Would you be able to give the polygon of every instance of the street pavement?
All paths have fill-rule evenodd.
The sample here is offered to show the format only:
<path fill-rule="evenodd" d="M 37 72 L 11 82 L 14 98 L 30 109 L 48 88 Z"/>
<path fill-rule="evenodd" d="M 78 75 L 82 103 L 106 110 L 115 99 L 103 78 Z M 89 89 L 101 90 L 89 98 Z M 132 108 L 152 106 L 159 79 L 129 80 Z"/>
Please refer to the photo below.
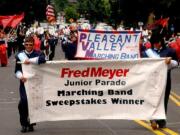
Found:
<path fill-rule="evenodd" d="M 134 121 L 122 120 L 89 120 L 63 121 L 43 122 L 37 123 L 36 127 L 34 132 L 23 133 L 25 134 L 32 135 L 151 135 L 155 134 L 160 135 L 178 135 L 180 132 L 180 108 L 179 110 L 180 104 L 180 68 L 173 70 L 172 75 L 172 90 L 173 92 L 169 104 L 167 119 L 167 128 L 163 130 L 159 130 L 153 131 L 147 121 L 142 121 L 138 120 Z M 20 129 L 18 109 L 19 93 L 19 81 L 15 78 L 14 74 L 15 60 L 13 54 L 10 59 L 7 67 L 0 67 L 0 135 L 21 135 Z M 64 55 L 59 44 L 56 49 L 56 55 L 55 60 L 60 60 L 65 59 Z"/>

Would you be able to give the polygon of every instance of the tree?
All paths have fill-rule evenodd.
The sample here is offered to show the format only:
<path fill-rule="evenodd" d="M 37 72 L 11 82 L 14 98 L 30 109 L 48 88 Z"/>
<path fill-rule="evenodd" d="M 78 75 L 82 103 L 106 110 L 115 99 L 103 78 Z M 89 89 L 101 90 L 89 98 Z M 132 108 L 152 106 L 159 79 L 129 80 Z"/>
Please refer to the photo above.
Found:
<path fill-rule="evenodd" d="M 30 12 L 32 16 L 33 14 L 34 18 L 33 16 L 34 19 L 33 20 L 41 21 L 45 19 L 46 19 L 46 10 L 47 4 L 46 0 L 31 0 L 30 5 L 28 10 L 30 10 L 26 13 Z"/>
<path fill-rule="evenodd" d="M 25 10 L 27 7 L 28 2 L 26 2 L 22 0 L 14 0 L 12 1 L 8 0 L 0 0 L 0 10 L 1 8 L 0 13 L 2 15 L 9 15 L 13 14 L 17 13 L 16 14 Z"/>
<path fill-rule="evenodd" d="M 109 0 L 92 0 L 94 1 L 90 0 L 78 0 L 78 2 L 77 6 L 78 10 L 80 13 L 81 14 L 85 16 L 86 18 L 91 20 L 91 22 L 96 21 L 94 20 L 101 21 L 105 21 L 105 18 L 108 18 L 110 15 L 110 5 Z"/>
<path fill-rule="evenodd" d="M 69 6 L 65 8 L 64 13 L 65 11 L 65 16 L 68 21 L 72 18 L 72 19 L 76 20 L 78 18 L 78 14 L 76 9 L 78 9 L 74 6 Z"/>
<path fill-rule="evenodd" d="M 136 24 L 137 24 L 138 21 L 141 21 L 146 22 L 147 20 L 148 15 L 152 10 L 155 12 L 156 18 L 157 19 L 161 17 L 163 15 L 164 17 L 171 16 L 174 14 L 176 14 L 180 13 L 177 9 L 178 9 L 178 4 L 175 4 L 180 0 L 111 0 L 111 12 L 112 10 L 111 18 L 115 21 L 116 25 L 121 19 L 125 20 L 126 24 L 132 25 L 133 23 Z M 174 4 L 175 5 L 176 5 L 176 8 L 172 8 Z M 121 12 L 118 12 L 119 11 Z"/>
<path fill-rule="evenodd" d="M 53 0 L 54 5 L 57 12 L 64 11 L 64 10 L 68 5 L 69 4 L 68 0 Z"/>
<path fill-rule="evenodd" d="M 25 19 L 24 19 L 27 24 L 30 24 L 34 22 L 34 20 L 36 20 L 41 21 L 45 19 L 46 15 L 45 16 L 46 8 L 46 4 L 47 6 L 46 0 L 0 0 L 0 15 L 9 15 L 18 14 L 24 12 L 25 14 Z M 39 10 L 40 9 L 42 10 Z"/>

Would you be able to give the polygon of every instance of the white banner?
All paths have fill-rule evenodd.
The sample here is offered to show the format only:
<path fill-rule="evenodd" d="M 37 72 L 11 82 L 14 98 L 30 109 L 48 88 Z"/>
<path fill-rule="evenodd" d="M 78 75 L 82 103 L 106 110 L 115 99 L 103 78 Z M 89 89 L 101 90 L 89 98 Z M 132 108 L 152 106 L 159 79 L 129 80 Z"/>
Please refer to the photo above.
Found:
<path fill-rule="evenodd" d="M 136 59 L 140 57 L 139 40 L 140 40 L 141 32 L 139 31 L 106 31 L 86 30 L 79 30 L 78 33 L 78 44 L 77 48 L 76 57 L 81 58 L 103 59 L 112 59 L 116 60 L 129 59 Z"/>
<path fill-rule="evenodd" d="M 164 93 L 166 81 L 167 67 L 163 59 L 144 59 L 120 61 L 105 60 L 91 61 L 64 61 L 51 63 L 47 63 L 42 65 L 23 65 L 23 70 L 24 74 L 28 79 L 25 85 L 28 99 L 29 111 L 29 115 L 32 123 L 35 122 L 45 121 L 66 120 L 96 119 L 139 119 L 143 120 L 156 119 L 165 119 L 164 104 Z"/>

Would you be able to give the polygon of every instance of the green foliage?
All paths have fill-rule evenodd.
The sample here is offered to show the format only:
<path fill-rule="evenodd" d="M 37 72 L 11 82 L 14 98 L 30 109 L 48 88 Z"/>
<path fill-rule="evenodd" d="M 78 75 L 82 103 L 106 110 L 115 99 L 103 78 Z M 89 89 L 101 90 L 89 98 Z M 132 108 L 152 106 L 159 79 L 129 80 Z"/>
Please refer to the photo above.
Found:
<path fill-rule="evenodd" d="M 76 19 L 78 18 L 78 14 L 76 8 L 77 10 L 76 6 L 69 6 L 65 8 L 64 13 L 65 11 L 65 16 L 67 20 L 68 22 L 70 18 L 77 20 Z"/>
<path fill-rule="evenodd" d="M 63 11 L 68 5 L 68 3 L 69 5 L 68 0 L 53 0 L 54 5 L 57 12 Z"/>
<path fill-rule="evenodd" d="M 104 9 L 103 12 L 104 10 L 105 15 L 110 16 L 111 10 L 111 6 L 109 0 L 101 0 L 103 1 L 103 5 L 102 5 Z"/>
<path fill-rule="evenodd" d="M 110 4 L 109 0 L 78 0 L 78 2 L 77 6 L 78 10 L 80 13 L 80 14 L 84 15 L 84 16 L 92 21 L 96 21 L 94 20 L 101 21 L 105 21 L 105 19 L 109 17 L 111 12 Z"/>
<path fill-rule="evenodd" d="M 154 10 L 156 14 L 156 16 L 161 16 L 159 15 L 163 14 L 167 16 L 171 15 L 172 16 L 174 15 L 179 16 L 179 10 L 178 6 L 177 6 L 180 0 L 125 0 L 77 0 L 77 2 L 73 7 L 72 3 L 70 6 L 69 0 L 51 0 L 51 1 L 54 5 L 56 13 L 57 12 L 65 11 L 67 19 L 72 18 L 76 18 L 80 15 L 79 14 L 84 16 L 85 18 L 90 20 L 91 22 L 100 21 L 118 23 L 122 20 L 125 20 L 130 22 L 131 23 L 135 20 L 137 21 L 142 20 L 140 21 L 145 21 L 150 10 Z M 0 0 L 0 15 L 6 15 L 17 14 L 25 11 L 27 23 L 28 22 L 35 20 L 39 20 L 40 21 L 45 19 L 46 17 L 45 13 L 46 11 L 47 1 L 49 0 Z"/>

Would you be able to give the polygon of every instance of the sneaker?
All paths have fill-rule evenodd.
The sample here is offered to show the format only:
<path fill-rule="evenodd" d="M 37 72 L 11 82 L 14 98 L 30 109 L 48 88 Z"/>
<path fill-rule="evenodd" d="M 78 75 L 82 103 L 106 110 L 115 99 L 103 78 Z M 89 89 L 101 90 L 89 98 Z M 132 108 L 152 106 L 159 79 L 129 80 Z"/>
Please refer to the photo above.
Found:
<path fill-rule="evenodd" d="M 158 125 L 156 121 L 154 120 L 150 120 L 151 126 L 153 130 L 156 130 L 158 127 Z"/>

